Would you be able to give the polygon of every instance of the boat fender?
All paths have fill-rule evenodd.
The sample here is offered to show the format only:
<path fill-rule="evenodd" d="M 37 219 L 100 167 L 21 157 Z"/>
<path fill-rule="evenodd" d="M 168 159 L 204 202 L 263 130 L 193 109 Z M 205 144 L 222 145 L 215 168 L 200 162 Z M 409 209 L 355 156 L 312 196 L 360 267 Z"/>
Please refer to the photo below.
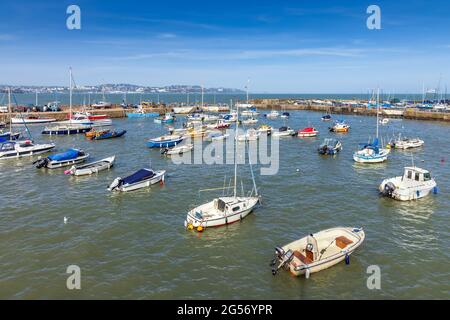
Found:
<path fill-rule="evenodd" d="M 418 189 L 416 192 L 417 198 L 421 197 L 420 196 L 420 192 Z"/>
<path fill-rule="evenodd" d="M 345 256 L 345 261 L 346 265 L 349 265 L 350 263 L 350 257 L 347 253 Z"/>
<path fill-rule="evenodd" d="M 310 275 L 310 270 L 311 269 L 307 268 L 305 270 L 305 278 L 308 279 L 309 279 Z"/>
<path fill-rule="evenodd" d="M 203 226 L 199 225 L 196 230 L 199 232 L 203 232 L 205 228 Z"/>
<path fill-rule="evenodd" d="M 438 193 L 438 188 L 436 185 L 433 189 L 433 193 L 436 194 Z"/>

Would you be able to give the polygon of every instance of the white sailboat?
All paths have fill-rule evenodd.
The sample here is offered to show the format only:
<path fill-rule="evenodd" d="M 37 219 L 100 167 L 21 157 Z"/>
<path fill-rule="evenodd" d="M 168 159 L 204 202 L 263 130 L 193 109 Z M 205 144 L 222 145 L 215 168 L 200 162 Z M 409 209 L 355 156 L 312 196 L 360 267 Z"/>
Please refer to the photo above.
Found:
<path fill-rule="evenodd" d="M 256 186 L 252 169 L 253 189 L 249 196 L 237 196 L 237 142 L 239 122 L 237 120 L 235 135 L 235 156 L 234 179 L 233 196 L 225 196 L 216 198 L 189 211 L 184 224 L 188 230 L 195 230 L 201 233 L 205 228 L 212 227 L 216 227 L 225 225 L 240 221 L 253 211 L 254 208 L 258 205 L 260 198 Z M 239 114 L 238 109 L 237 105 L 237 113 Z"/>
<path fill-rule="evenodd" d="M 380 148 L 379 143 L 379 88 L 377 91 L 377 107 L 376 130 L 376 137 L 372 143 L 364 144 L 362 148 L 354 153 L 353 158 L 355 162 L 362 163 L 380 163 L 386 161 L 390 152 L 390 149 L 384 148 Z"/>

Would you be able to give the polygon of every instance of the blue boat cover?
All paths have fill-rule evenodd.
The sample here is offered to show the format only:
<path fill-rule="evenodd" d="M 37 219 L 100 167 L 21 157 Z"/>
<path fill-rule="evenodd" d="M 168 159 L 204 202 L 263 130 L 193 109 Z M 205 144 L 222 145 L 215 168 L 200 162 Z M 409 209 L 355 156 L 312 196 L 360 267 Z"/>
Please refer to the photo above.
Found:
<path fill-rule="evenodd" d="M 140 169 L 140 170 L 131 175 L 127 177 L 122 180 L 124 184 L 131 184 L 136 183 L 143 180 L 150 178 L 156 174 L 151 170 L 145 169 Z"/>
<path fill-rule="evenodd" d="M 68 149 L 66 152 L 48 156 L 49 159 L 53 161 L 61 161 L 74 159 L 78 157 L 79 155 L 79 151 L 74 149 Z"/>

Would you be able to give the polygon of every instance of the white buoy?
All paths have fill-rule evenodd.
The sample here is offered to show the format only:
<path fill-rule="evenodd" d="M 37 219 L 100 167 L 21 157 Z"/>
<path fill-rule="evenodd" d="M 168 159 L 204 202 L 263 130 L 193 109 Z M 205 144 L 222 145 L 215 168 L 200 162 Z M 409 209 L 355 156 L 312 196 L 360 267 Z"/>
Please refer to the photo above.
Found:
<path fill-rule="evenodd" d="M 305 278 L 308 279 L 309 279 L 310 275 L 310 271 L 308 267 L 305 271 Z"/>
<path fill-rule="evenodd" d="M 66 217 L 64 217 L 64 224 L 67 224 L 68 220 L 68 218 Z"/>
<path fill-rule="evenodd" d="M 300 172 L 300 169 L 296 169 L 297 172 Z"/>

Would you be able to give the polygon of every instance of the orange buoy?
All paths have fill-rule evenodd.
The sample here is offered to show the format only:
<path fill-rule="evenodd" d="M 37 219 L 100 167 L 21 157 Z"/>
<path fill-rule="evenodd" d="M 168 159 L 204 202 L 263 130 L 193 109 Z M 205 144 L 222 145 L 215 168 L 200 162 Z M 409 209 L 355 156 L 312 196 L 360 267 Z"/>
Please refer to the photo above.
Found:
<path fill-rule="evenodd" d="M 199 232 L 203 232 L 204 231 L 204 227 L 202 227 L 201 225 L 197 227 L 197 231 Z"/>

